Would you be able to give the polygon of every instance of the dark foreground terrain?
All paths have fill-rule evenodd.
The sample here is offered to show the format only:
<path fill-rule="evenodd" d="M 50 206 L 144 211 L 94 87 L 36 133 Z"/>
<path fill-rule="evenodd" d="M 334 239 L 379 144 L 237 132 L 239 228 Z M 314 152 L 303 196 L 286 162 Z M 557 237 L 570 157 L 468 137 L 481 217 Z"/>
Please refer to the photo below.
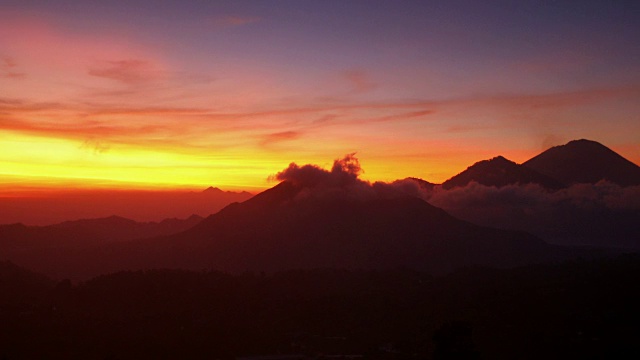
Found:
<path fill-rule="evenodd" d="M 0 264 L 0 359 L 66 358 L 93 359 L 228 359 L 269 355 L 268 359 L 337 358 L 394 359 L 536 359 L 566 358 L 597 359 L 640 358 L 640 290 L 640 255 L 627 255 L 611 259 L 585 260 L 498 270 L 481 267 L 465 268 L 440 278 L 409 270 L 371 271 L 315 270 L 281 272 L 271 275 L 255 274 L 231 275 L 215 272 L 194 272 L 171 270 L 123 272 L 98 277 L 83 283 L 54 282 L 5 262 Z"/>

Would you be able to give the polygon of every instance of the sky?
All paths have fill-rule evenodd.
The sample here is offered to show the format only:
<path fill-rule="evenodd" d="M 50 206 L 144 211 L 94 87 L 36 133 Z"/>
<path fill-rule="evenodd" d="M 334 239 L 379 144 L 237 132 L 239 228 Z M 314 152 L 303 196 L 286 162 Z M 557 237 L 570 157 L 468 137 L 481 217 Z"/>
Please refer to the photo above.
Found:
<path fill-rule="evenodd" d="M 500 155 L 521 163 L 550 147 L 583 137 L 600 142 L 640 165 L 640 3 L 636 1 L 166 1 L 56 1 L 0 0 L 0 192 L 6 195 L 26 189 L 97 188 L 202 189 L 212 185 L 228 190 L 256 191 L 273 186 L 273 176 L 292 162 L 330 167 L 334 159 L 356 152 L 368 181 L 389 181 L 410 176 L 440 183 L 480 160 Z"/>

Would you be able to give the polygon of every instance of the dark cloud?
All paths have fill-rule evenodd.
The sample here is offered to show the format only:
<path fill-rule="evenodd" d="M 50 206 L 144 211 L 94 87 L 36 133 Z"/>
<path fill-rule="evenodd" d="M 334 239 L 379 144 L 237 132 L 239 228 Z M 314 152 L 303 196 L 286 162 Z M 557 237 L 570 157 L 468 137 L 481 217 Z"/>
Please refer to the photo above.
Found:
<path fill-rule="evenodd" d="M 341 159 L 336 159 L 329 171 L 316 165 L 307 164 L 302 166 L 292 163 L 284 170 L 271 177 L 269 180 L 288 181 L 302 188 L 297 198 L 308 198 L 343 197 L 362 200 L 377 198 L 392 198 L 412 196 L 417 197 L 424 197 L 423 190 L 418 182 L 401 180 L 390 184 L 381 182 L 371 183 L 358 178 L 364 172 L 354 152 L 346 155 Z"/>
<path fill-rule="evenodd" d="M 288 168 L 271 177 L 272 180 L 287 181 L 299 186 L 301 189 L 297 196 L 297 199 L 315 198 L 345 198 L 362 200 L 374 198 L 378 195 L 370 183 L 358 178 L 363 171 L 358 160 L 355 156 L 355 153 L 345 155 L 342 159 L 335 160 L 331 170 L 326 170 L 316 165 L 309 164 L 300 166 L 292 162 Z"/>
<path fill-rule="evenodd" d="M 357 178 L 362 171 L 360 164 L 354 153 L 346 155 L 341 159 L 336 159 L 330 171 L 323 169 L 316 165 L 309 164 L 300 166 L 292 162 L 288 168 L 276 174 L 272 179 L 283 181 L 288 181 L 300 186 L 309 188 L 328 187 L 346 187 L 354 185 L 368 185 L 368 183 Z"/>

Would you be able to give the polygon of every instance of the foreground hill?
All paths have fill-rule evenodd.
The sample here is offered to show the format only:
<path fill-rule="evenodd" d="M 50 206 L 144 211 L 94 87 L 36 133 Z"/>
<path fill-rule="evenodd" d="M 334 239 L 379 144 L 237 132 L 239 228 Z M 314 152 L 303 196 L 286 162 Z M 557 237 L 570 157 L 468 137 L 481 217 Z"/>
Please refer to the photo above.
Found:
<path fill-rule="evenodd" d="M 530 266 L 512 269 L 466 268 L 442 277 L 406 270 L 382 271 L 353 271 L 337 270 L 289 271 L 266 276 L 248 273 L 235 276 L 215 272 L 162 270 L 114 273 L 74 285 L 64 281 L 55 286 L 32 281 L 33 275 L 12 266 L 6 278 L 0 262 L 0 279 L 23 280 L 29 286 L 0 287 L 13 295 L 7 300 L 0 291 L 0 359 L 231 359 L 251 356 L 255 359 L 292 359 L 343 358 L 347 355 L 360 356 L 364 359 L 574 359 L 639 359 L 640 314 L 637 310 L 640 294 L 636 287 L 640 279 L 640 259 L 637 255 L 611 259 Z"/>
<path fill-rule="evenodd" d="M 606 180 L 624 186 L 640 185 L 640 167 L 603 145 L 594 141 L 582 139 L 571 141 L 564 145 L 553 147 L 525 162 L 523 166 L 556 179 L 566 184 L 581 183 L 596 183 L 602 180 Z"/>
<path fill-rule="evenodd" d="M 531 169 L 517 164 L 501 156 L 487 160 L 480 161 L 471 166 L 461 173 L 444 182 L 441 187 L 447 190 L 456 187 L 463 187 L 467 185 L 471 182 L 476 182 L 482 185 L 489 186 L 501 187 L 514 184 L 537 184 L 548 189 L 559 189 L 565 186 L 562 182 Z"/>

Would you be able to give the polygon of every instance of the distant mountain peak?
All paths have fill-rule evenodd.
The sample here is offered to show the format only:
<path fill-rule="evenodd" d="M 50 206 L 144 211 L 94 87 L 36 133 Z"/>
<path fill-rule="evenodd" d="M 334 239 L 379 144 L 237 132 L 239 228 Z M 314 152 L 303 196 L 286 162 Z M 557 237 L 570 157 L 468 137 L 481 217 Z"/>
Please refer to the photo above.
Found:
<path fill-rule="evenodd" d="M 525 184 L 534 183 L 550 189 L 555 189 L 562 188 L 563 184 L 547 176 L 530 169 L 524 167 L 500 155 L 487 160 L 478 161 L 461 173 L 444 182 L 441 186 L 445 189 L 450 189 L 456 187 L 463 187 L 472 182 L 476 182 L 482 185 L 499 187 L 516 184 Z"/>
<path fill-rule="evenodd" d="M 402 182 L 411 181 L 417 183 L 421 188 L 428 189 L 433 189 L 436 184 L 432 183 L 420 178 L 412 177 L 408 177 L 406 178 L 401 180 L 397 180 L 392 183 L 397 184 L 398 184 Z"/>
<path fill-rule="evenodd" d="M 501 155 L 499 155 L 489 160 L 491 162 L 502 162 L 515 163 L 512 161 L 507 159 Z"/>
<path fill-rule="evenodd" d="M 524 166 L 568 184 L 577 183 L 596 183 L 602 180 L 609 181 L 624 186 L 640 185 L 640 167 L 626 159 L 601 143 L 585 139 L 571 141 L 566 144 L 553 147 L 525 162 Z"/>
<path fill-rule="evenodd" d="M 249 192 L 245 191 L 237 191 L 239 192 L 231 191 L 225 191 L 217 187 L 210 186 L 201 192 L 204 194 L 211 195 L 234 195 L 249 196 L 253 196 L 253 194 Z"/>
<path fill-rule="evenodd" d="M 222 190 L 217 187 L 210 186 L 204 190 L 203 189 L 203 193 L 219 193 L 223 192 Z"/>
<path fill-rule="evenodd" d="M 584 139 L 571 140 L 565 145 L 561 145 L 559 146 L 574 145 L 597 145 L 602 147 L 606 147 L 604 145 L 596 141 L 582 138 Z"/>

